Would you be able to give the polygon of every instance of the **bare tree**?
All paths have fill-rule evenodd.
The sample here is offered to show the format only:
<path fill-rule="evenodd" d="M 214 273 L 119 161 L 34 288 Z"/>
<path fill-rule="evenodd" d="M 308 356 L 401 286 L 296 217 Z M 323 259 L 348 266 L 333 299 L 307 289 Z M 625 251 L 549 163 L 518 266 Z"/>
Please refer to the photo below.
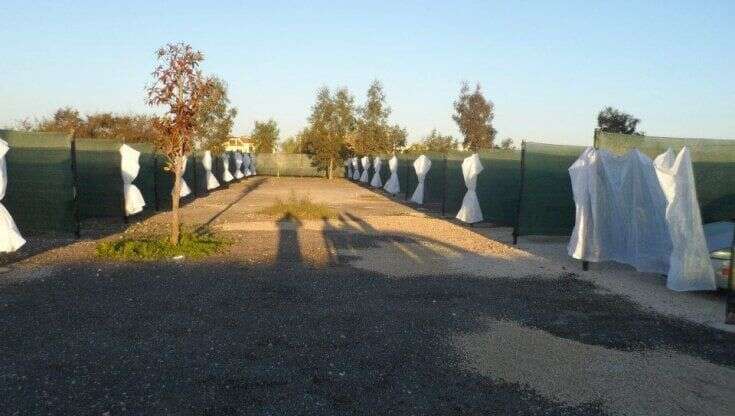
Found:
<path fill-rule="evenodd" d="M 180 226 L 179 197 L 180 193 L 183 162 L 184 158 L 191 150 L 193 134 L 196 128 L 196 116 L 209 87 L 199 67 L 204 58 L 202 53 L 194 50 L 190 45 L 184 43 L 168 44 L 157 51 L 158 65 L 153 72 L 154 82 L 147 88 L 149 105 L 167 107 L 165 114 L 155 121 L 155 125 L 161 133 L 159 139 L 155 141 L 156 146 L 167 158 L 167 168 L 174 177 L 174 184 L 171 195 L 172 199 L 170 242 L 175 245 L 179 244 Z"/>

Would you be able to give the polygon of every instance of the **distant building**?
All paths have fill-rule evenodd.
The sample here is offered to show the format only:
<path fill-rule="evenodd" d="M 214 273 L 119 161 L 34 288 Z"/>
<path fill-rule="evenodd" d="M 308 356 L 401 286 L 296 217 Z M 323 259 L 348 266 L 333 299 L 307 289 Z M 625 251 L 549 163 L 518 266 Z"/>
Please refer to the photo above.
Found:
<path fill-rule="evenodd" d="M 245 153 L 254 153 L 254 144 L 251 139 L 246 136 L 241 136 L 239 137 L 230 137 L 226 143 L 225 148 L 226 151 L 239 151 Z"/>

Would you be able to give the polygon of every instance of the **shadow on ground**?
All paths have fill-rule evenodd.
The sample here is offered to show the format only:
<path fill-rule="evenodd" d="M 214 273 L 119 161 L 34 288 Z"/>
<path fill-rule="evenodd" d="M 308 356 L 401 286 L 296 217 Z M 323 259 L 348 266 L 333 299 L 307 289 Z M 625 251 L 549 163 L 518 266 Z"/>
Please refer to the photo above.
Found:
<path fill-rule="evenodd" d="M 201 263 L 114 264 L 68 264 L 45 277 L 3 284 L 0 288 L 0 378 L 0 400 L 6 414 L 268 414 L 497 414 L 593 415 L 605 413 L 599 402 L 569 405 L 544 398 L 526 386 L 508 383 L 462 369 L 462 357 L 451 341 L 458 336 L 487 331 L 486 319 L 510 321 L 584 343 L 625 350 L 671 348 L 726 366 L 735 367 L 735 336 L 648 313 L 621 297 L 599 294 L 591 284 L 573 279 L 492 279 L 425 276 L 409 278 L 395 278 L 351 267 L 349 258 L 336 258 L 329 267 L 316 268 L 304 263 L 297 224 L 291 217 L 280 220 L 275 261 L 252 267 L 231 259 Z M 369 246 L 413 237 L 393 235 L 374 236 L 330 228 L 321 233 L 327 245 L 340 249 Z M 355 216 L 343 218 L 345 225 L 368 231 L 369 225 Z"/>

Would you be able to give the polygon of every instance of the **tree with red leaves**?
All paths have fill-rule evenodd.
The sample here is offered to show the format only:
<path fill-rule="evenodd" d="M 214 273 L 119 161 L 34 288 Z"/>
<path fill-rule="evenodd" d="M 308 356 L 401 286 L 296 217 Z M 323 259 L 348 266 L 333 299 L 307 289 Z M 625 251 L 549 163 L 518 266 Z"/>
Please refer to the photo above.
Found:
<path fill-rule="evenodd" d="M 155 143 L 158 150 L 167 157 L 167 168 L 174 177 L 174 184 L 171 195 L 172 201 L 170 242 L 174 245 L 179 244 L 180 228 L 179 199 L 184 158 L 192 149 L 192 137 L 196 129 L 196 116 L 210 85 L 199 67 L 204 58 L 203 54 L 184 43 L 168 44 L 157 51 L 158 65 L 153 72 L 154 81 L 147 89 L 148 96 L 147 101 L 149 105 L 167 107 L 166 113 L 155 121 L 156 127 L 161 133 Z"/>

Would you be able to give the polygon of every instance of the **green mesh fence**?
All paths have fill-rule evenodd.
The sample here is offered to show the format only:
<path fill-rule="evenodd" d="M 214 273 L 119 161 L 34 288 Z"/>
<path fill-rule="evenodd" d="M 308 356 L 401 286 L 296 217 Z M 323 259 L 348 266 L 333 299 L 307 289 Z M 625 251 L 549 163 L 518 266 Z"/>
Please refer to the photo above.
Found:
<path fill-rule="evenodd" d="M 129 146 L 140 152 L 139 162 L 140 166 L 140 171 L 133 183 L 141 192 L 146 203 L 144 211 L 155 211 L 158 198 L 155 187 L 157 178 L 155 177 L 157 170 L 157 165 L 156 156 L 153 145 L 148 143 L 128 143 Z"/>
<path fill-rule="evenodd" d="M 71 141 L 66 135 L 50 133 L 29 133 L 4 130 L 0 130 L 0 138 L 8 142 L 10 149 L 6 157 L 8 176 L 8 188 L 2 203 L 8 210 L 23 235 L 69 233 L 76 232 L 76 222 L 74 214 L 73 191 L 73 177 L 71 167 Z"/>
<path fill-rule="evenodd" d="M 167 163 L 167 158 L 160 154 L 155 154 L 155 165 L 156 179 L 155 177 L 156 192 L 155 196 L 158 202 L 157 207 L 158 210 L 169 210 L 172 206 L 172 193 L 174 182 L 174 177 L 169 170 L 166 169 Z M 199 178 L 197 170 L 202 168 L 196 164 L 194 155 L 187 156 L 187 164 L 182 178 L 187 184 L 192 192 L 186 197 L 179 200 L 184 203 L 194 198 L 198 195 L 199 185 L 198 180 Z M 147 198 L 145 203 L 149 204 Z"/>
<path fill-rule="evenodd" d="M 515 235 L 569 235 L 573 229 L 575 208 L 568 169 L 571 165 L 580 155 L 586 147 L 582 146 L 554 145 L 529 142 L 525 142 L 524 146 L 522 194 L 520 200 L 520 213 Z"/>
<path fill-rule="evenodd" d="M 79 215 L 81 219 L 108 217 L 124 217 L 124 205 L 123 184 L 121 176 L 121 160 L 119 149 L 121 145 L 119 141 L 100 139 L 92 139 L 76 138 L 76 154 L 78 181 L 78 199 Z"/>
<path fill-rule="evenodd" d="M 704 223 L 735 219 L 735 140 L 699 139 L 668 138 L 637 135 L 627 135 L 597 131 L 595 135 L 596 146 L 601 149 L 606 149 L 616 154 L 623 154 L 631 149 L 638 149 L 643 153 L 653 158 L 666 151 L 670 147 L 677 152 L 686 145 L 691 153 L 698 199 Z"/>
<path fill-rule="evenodd" d="M 293 177 L 326 177 L 326 172 L 318 170 L 312 163 L 311 155 L 305 154 L 273 153 L 260 153 L 255 155 L 256 161 L 256 170 L 258 175 Z M 344 160 L 336 159 L 333 173 L 335 177 L 344 177 L 345 173 Z"/>

